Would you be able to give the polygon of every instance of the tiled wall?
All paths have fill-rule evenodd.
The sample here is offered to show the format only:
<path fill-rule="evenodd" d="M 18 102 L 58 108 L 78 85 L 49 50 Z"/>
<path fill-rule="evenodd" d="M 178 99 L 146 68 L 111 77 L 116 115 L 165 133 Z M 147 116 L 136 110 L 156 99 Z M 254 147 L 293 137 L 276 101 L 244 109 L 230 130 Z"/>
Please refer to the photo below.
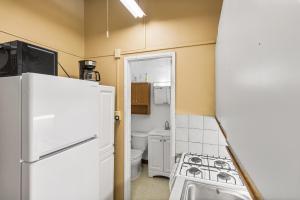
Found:
<path fill-rule="evenodd" d="M 226 142 L 224 136 L 221 131 L 215 118 L 210 116 L 192 115 L 176 115 L 176 154 L 187 152 L 213 156 L 229 157 L 228 153 L 226 149 Z"/>

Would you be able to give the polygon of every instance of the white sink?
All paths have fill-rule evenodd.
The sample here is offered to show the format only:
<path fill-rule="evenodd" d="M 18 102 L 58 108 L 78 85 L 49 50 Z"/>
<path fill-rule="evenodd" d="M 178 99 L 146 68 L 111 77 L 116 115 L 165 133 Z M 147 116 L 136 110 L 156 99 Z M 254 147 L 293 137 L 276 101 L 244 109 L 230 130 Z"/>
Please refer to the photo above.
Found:
<path fill-rule="evenodd" d="M 182 191 L 181 200 L 205 200 L 209 199 L 216 200 L 251 200 L 251 199 L 248 195 L 241 191 L 226 187 L 217 186 L 213 185 L 205 184 L 189 180 L 186 180 Z"/>
<path fill-rule="evenodd" d="M 170 130 L 156 129 L 155 129 L 151 131 L 150 130 L 149 135 L 166 136 L 170 136 Z"/>
<path fill-rule="evenodd" d="M 251 200 L 251 198 L 249 194 L 246 189 L 237 188 L 233 187 L 232 188 L 219 185 L 215 185 L 211 183 L 205 183 L 193 181 L 177 175 L 176 180 L 174 186 L 173 186 L 169 200 L 205 200 L 209 199 L 216 200 Z"/>

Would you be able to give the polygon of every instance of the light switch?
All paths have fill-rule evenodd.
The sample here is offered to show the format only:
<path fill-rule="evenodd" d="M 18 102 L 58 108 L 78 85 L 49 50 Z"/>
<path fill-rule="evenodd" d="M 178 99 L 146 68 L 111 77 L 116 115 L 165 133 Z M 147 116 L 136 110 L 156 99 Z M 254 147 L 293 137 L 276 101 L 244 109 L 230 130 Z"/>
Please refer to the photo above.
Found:
<path fill-rule="evenodd" d="M 121 49 L 115 49 L 115 55 L 114 55 L 116 59 L 119 59 L 121 56 Z"/>

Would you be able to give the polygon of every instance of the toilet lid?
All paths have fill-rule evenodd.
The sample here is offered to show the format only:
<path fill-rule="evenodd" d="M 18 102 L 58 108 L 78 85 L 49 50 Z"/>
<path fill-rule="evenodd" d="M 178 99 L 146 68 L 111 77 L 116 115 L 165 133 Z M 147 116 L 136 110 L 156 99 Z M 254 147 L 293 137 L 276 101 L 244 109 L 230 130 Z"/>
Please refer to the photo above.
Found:
<path fill-rule="evenodd" d="M 142 156 L 143 152 L 143 151 L 135 149 L 131 149 L 131 160 L 134 160 Z"/>
<path fill-rule="evenodd" d="M 136 137 L 146 137 L 144 138 L 148 137 L 148 133 L 142 132 L 133 132 L 132 131 L 131 136 Z"/>

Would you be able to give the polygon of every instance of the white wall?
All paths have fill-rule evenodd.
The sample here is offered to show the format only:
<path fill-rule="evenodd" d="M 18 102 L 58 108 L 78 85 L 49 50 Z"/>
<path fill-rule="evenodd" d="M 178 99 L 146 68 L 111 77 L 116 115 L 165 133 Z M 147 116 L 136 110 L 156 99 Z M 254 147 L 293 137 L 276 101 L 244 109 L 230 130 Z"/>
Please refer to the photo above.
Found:
<path fill-rule="evenodd" d="M 300 0 L 250 0 L 246 1 L 236 0 L 224 0 L 217 43 L 216 76 L 216 107 L 217 115 L 228 136 L 228 140 L 238 158 L 265 199 L 300 199 L 300 161 L 299 157 L 300 141 L 299 121 L 300 103 Z"/>
<path fill-rule="evenodd" d="M 130 62 L 131 80 L 134 81 L 136 76 L 137 82 L 145 82 L 145 74 L 148 73 L 148 82 L 166 82 L 171 81 L 171 58 L 161 58 L 159 59 L 155 59 L 134 61 Z M 163 129 L 166 120 L 170 121 L 170 105 L 168 104 L 161 105 L 157 105 L 153 103 L 153 84 L 151 87 L 151 115 L 132 115 L 131 123 L 131 127 L 132 131 L 136 131 L 147 132 L 153 129 Z"/>

